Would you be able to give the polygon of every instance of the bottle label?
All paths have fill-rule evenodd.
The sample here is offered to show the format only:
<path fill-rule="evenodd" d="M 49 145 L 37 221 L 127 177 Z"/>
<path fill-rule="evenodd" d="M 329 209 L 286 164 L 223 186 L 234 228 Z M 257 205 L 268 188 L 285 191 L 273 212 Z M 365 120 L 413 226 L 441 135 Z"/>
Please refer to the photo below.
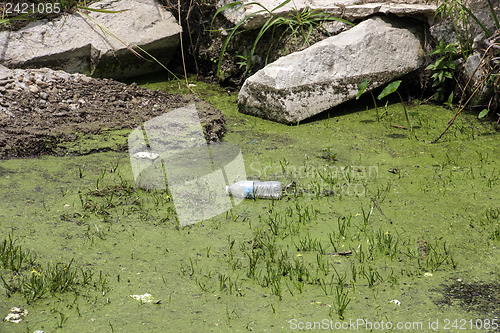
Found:
<path fill-rule="evenodd" d="M 249 186 L 244 186 L 243 191 L 243 196 L 246 198 L 254 198 L 253 189 L 253 185 Z"/>

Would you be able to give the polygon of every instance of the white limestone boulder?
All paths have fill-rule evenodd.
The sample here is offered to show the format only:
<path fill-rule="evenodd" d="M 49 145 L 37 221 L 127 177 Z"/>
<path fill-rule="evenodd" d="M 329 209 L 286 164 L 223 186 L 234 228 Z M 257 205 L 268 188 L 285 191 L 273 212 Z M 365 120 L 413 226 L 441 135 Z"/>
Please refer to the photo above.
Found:
<path fill-rule="evenodd" d="M 394 0 L 390 1 L 384 0 L 375 1 L 343 0 L 297 0 L 291 1 L 280 7 L 284 0 L 242 0 L 240 4 L 231 8 L 224 10 L 223 13 L 227 20 L 234 24 L 240 22 L 243 18 L 248 17 L 241 27 L 247 29 L 260 27 L 267 21 L 270 16 L 269 12 L 263 10 L 263 7 L 277 16 L 287 16 L 307 8 L 324 12 L 349 20 L 363 20 L 370 16 L 377 14 L 393 14 L 399 16 L 412 17 L 426 21 L 433 21 L 436 8 L 435 4 L 430 4 L 423 0 Z M 218 8 L 235 2 L 235 0 L 219 0 L 217 4 Z"/>
<path fill-rule="evenodd" d="M 246 80 L 239 93 L 238 104 L 240 112 L 284 123 L 296 123 L 338 105 L 355 97 L 360 83 L 366 78 L 371 82 L 369 88 L 374 89 L 390 82 L 421 67 L 425 53 L 420 38 L 412 27 L 401 27 L 401 22 L 393 23 L 387 18 L 373 18 L 364 21 L 351 29 L 317 43 L 302 51 L 293 53 L 279 59 L 260 70 Z"/>
<path fill-rule="evenodd" d="M 43 20 L 33 22 L 18 31 L 0 31 L 0 63 L 11 68 L 34 68 L 47 67 L 72 73 L 90 74 L 97 77 L 108 77 L 118 79 L 151 73 L 160 70 L 161 66 L 153 61 L 146 61 L 134 55 L 126 46 L 134 48 L 138 46 L 145 50 L 166 65 L 175 51 L 179 40 L 179 34 L 182 30 L 171 13 L 154 0 L 106 0 L 92 4 L 88 7 L 113 11 L 123 11 L 118 13 L 78 12 L 70 15 L 66 14 L 52 21 Z"/>

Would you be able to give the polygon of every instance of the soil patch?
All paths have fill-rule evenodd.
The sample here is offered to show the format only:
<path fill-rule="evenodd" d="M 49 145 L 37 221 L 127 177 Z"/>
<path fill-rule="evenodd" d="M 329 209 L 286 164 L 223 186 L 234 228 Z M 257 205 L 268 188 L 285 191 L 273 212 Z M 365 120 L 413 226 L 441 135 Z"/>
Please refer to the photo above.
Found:
<path fill-rule="evenodd" d="M 69 153 L 64 149 L 64 143 L 71 142 L 75 144 L 84 137 L 91 135 L 98 135 L 105 131 L 135 128 L 145 121 L 169 111 L 193 103 L 197 104 L 198 114 L 203 125 L 206 141 L 219 141 L 225 130 L 225 121 L 221 112 L 193 95 L 182 95 L 145 89 L 133 84 L 129 85 L 108 79 L 95 79 L 80 75 L 71 75 L 67 78 L 58 78 L 45 81 L 37 76 L 44 69 L 28 71 L 28 76 L 20 77 L 16 69 L 14 76 L 5 78 L 0 83 L 0 159 L 51 154 L 60 155 Z M 126 133 L 117 150 L 126 150 Z"/>
<path fill-rule="evenodd" d="M 441 299 L 435 302 L 438 305 L 456 306 L 457 305 L 467 312 L 473 311 L 479 313 L 485 319 L 491 319 L 500 316 L 500 283 L 482 283 L 478 282 L 472 283 L 467 283 L 457 280 L 451 284 L 443 286 L 442 292 L 443 296 Z M 500 328 L 494 331 L 500 332 Z"/>

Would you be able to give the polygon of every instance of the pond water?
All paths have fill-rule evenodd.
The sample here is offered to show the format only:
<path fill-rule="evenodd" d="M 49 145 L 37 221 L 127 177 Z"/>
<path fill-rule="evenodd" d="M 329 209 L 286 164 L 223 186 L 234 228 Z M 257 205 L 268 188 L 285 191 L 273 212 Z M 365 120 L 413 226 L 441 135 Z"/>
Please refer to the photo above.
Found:
<path fill-rule="evenodd" d="M 237 113 L 237 94 L 213 85 L 193 81 L 193 90 L 224 112 L 228 124 L 224 141 L 240 145 L 248 178 L 281 181 L 288 189 L 282 200 L 246 200 L 225 213 L 184 228 L 178 228 L 173 202 L 168 191 L 143 191 L 134 185 L 128 152 L 108 152 L 79 156 L 49 157 L 0 161 L 0 242 L 11 237 L 17 244 L 37 255 L 38 266 L 25 265 L 17 272 L 0 267 L 4 283 L 0 280 L 0 316 L 5 317 L 13 306 L 29 310 L 21 323 L 0 322 L 0 332 L 69 331 L 102 332 L 247 331 L 284 332 L 300 328 L 355 329 L 359 331 L 399 331 L 477 331 L 479 326 L 493 332 L 500 315 L 500 181 L 498 136 L 490 124 L 480 122 L 472 115 L 462 114 L 438 144 L 428 144 L 442 132 L 454 111 L 431 105 L 408 105 L 417 139 L 409 138 L 402 104 L 378 106 L 383 117 L 379 122 L 369 100 L 343 106 L 293 127 Z M 61 262 L 61 270 L 75 269 L 74 285 L 65 292 L 48 292 L 39 297 L 23 296 L 22 290 L 7 291 L 17 279 L 47 276 Z M 146 87 L 188 93 L 175 82 L 142 83 Z M 151 303 L 130 296 L 150 294 Z M 82 272 L 93 275 L 84 283 Z M 121 133 L 124 144 L 128 133 Z"/>

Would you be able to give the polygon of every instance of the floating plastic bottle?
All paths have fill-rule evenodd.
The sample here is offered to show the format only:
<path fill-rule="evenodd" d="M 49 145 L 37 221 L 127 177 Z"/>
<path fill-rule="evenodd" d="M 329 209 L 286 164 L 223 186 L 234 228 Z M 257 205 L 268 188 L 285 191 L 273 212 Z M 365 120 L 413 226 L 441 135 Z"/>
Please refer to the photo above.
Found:
<path fill-rule="evenodd" d="M 269 181 L 265 182 L 253 181 L 239 181 L 230 186 L 226 186 L 226 192 L 231 195 L 236 197 L 251 198 L 259 198 L 280 199 L 282 195 L 282 186 L 281 182 L 277 181 Z"/>

